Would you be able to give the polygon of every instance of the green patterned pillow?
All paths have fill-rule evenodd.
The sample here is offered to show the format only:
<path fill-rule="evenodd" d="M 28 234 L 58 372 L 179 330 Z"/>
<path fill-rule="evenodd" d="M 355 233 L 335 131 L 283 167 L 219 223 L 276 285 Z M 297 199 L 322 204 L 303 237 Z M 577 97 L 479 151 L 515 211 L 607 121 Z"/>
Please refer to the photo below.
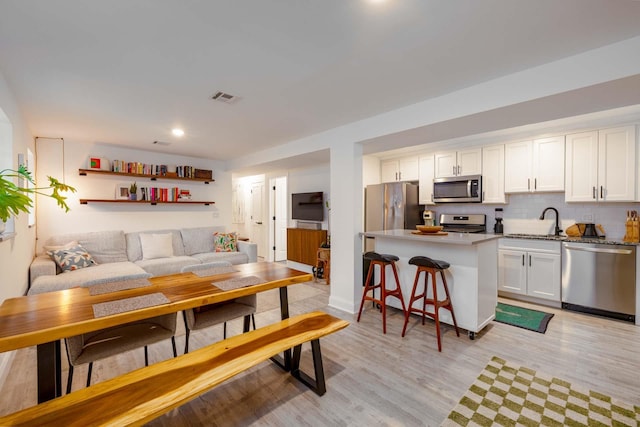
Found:
<path fill-rule="evenodd" d="M 61 269 L 64 272 L 72 271 L 91 266 L 98 265 L 91 256 L 81 245 L 78 244 L 74 246 L 62 247 L 58 249 L 52 249 L 46 252 L 56 263 Z"/>
<path fill-rule="evenodd" d="M 237 233 L 234 232 L 230 233 L 222 233 L 217 232 L 213 233 L 214 241 L 214 248 L 215 252 L 237 252 Z"/>

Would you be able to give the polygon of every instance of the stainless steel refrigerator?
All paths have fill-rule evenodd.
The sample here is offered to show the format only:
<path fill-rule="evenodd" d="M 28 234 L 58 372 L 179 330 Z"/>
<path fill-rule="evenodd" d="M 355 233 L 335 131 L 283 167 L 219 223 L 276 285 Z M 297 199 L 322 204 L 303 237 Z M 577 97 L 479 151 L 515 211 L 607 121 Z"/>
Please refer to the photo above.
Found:
<path fill-rule="evenodd" d="M 410 183 L 399 182 L 397 183 L 387 183 L 367 186 L 365 190 L 365 231 L 377 231 L 397 229 L 410 229 L 415 230 L 416 225 L 421 224 L 422 220 L 420 205 L 418 203 L 418 186 Z M 372 238 L 366 238 L 364 252 L 374 250 L 374 242 Z"/>

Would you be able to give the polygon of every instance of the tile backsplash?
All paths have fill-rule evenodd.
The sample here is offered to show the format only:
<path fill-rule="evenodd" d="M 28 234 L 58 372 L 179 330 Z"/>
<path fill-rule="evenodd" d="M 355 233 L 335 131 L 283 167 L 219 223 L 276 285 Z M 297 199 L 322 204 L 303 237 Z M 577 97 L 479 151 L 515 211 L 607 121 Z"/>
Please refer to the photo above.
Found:
<path fill-rule="evenodd" d="M 560 217 L 560 227 L 564 230 L 576 222 L 591 222 L 602 225 L 609 239 L 622 239 L 625 233 L 626 210 L 635 210 L 640 211 L 640 202 L 630 203 L 565 203 L 564 198 L 564 193 L 539 193 L 537 194 L 520 194 L 510 195 L 506 205 L 456 204 L 439 204 L 433 207 L 426 207 L 436 212 L 436 217 L 442 213 L 484 213 L 487 217 L 487 231 L 492 231 L 495 220 L 495 208 L 503 208 L 504 233 L 552 234 L 555 223 L 555 214 L 551 211 L 547 212 L 543 221 L 538 220 L 545 207 L 553 207 L 558 210 Z"/>

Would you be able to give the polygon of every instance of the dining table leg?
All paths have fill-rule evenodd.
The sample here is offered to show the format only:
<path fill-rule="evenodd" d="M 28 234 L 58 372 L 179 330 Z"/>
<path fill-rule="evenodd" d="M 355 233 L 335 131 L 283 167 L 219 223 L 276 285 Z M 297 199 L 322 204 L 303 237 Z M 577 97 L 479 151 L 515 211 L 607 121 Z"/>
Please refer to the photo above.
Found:
<path fill-rule="evenodd" d="M 55 398 L 61 396 L 61 347 L 60 340 L 37 345 L 37 370 L 38 392 L 38 404 Z"/>

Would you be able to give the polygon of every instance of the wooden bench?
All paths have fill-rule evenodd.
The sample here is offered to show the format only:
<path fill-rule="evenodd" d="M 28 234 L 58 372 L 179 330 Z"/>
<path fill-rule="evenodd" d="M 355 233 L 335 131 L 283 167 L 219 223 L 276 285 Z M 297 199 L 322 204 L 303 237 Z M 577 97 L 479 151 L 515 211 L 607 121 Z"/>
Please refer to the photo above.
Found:
<path fill-rule="evenodd" d="M 291 374 L 322 395 L 326 390 L 319 342 L 319 338 L 345 328 L 350 323 L 319 311 L 286 319 L 277 323 L 221 341 L 184 355 L 145 367 L 49 401 L 0 418 L 0 426 L 17 425 L 33 426 L 52 425 L 69 426 L 128 425 L 141 425 L 185 403 L 236 375 L 280 353 L 293 349 L 290 365 Z M 314 380 L 302 372 L 299 366 L 302 343 L 311 342 L 315 374 Z"/>

